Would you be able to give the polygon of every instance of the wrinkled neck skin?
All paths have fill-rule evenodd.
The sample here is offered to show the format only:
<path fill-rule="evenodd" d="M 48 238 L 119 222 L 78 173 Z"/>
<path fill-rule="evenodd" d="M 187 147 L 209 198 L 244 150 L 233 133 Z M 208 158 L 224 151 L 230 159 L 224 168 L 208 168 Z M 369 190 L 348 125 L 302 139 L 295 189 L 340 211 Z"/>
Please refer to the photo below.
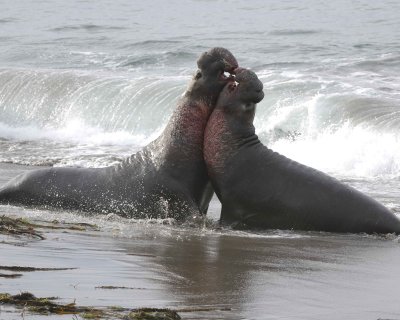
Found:
<path fill-rule="evenodd" d="M 116 175 L 123 181 L 128 181 L 130 185 L 126 188 L 133 188 L 134 192 L 154 195 L 172 201 L 175 210 L 182 210 L 175 207 L 178 203 L 186 208 L 182 214 L 206 214 L 213 192 L 207 173 L 207 169 L 204 161 L 203 152 L 204 131 L 209 117 L 216 103 L 218 92 L 213 95 L 199 94 L 191 85 L 179 101 L 163 133 L 155 140 L 138 152 L 132 155 L 119 164 L 105 169 L 113 171 L 112 177 Z M 213 92 L 218 91 L 214 88 Z"/>
<path fill-rule="evenodd" d="M 206 127 L 204 149 L 204 156 L 210 178 L 213 180 L 224 175 L 229 162 L 239 151 L 243 151 L 256 145 L 262 145 L 255 133 L 255 126 L 251 123 L 245 123 L 234 118 L 230 118 L 221 108 L 217 108 L 213 112 Z"/>
<path fill-rule="evenodd" d="M 177 107 L 174 111 L 163 133 L 155 142 L 157 145 L 158 155 L 163 165 L 173 165 L 173 167 L 179 166 L 180 169 L 191 171 L 197 166 L 197 162 L 203 162 L 203 144 L 205 127 L 215 104 L 216 97 L 205 96 L 201 96 L 192 91 L 186 91 L 184 95 L 180 100 Z M 183 172 L 179 172 L 180 177 Z"/>
<path fill-rule="evenodd" d="M 210 115 L 216 103 L 218 92 L 213 94 L 206 94 L 202 91 L 196 90 L 195 81 L 193 81 L 189 88 L 179 101 L 163 133 L 154 141 L 147 146 L 141 151 L 131 156 L 119 166 L 119 170 L 129 175 L 130 167 L 140 164 L 141 174 L 146 185 L 147 177 L 155 177 L 151 179 L 152 183 L 158 180 L 157 184 L 167 193 L 183 192 L 189 196 L 200 208 L 201 212 L 205 213 L 203 209 L 207 209 L 208 205 L 206 193 L 212 195 L 212 190 L 209 186 L 209 181 L 203 155 L 203 145 L 205 128 Z M 215 92 L 215 87 L 214 90 L 209 92 Z"/>
<path fill-rule="evenodd" d="M 203 147 L 204 133 L 207 122 L 215 106 L 218 96 L 218 92 L 211 81 L 198 83 L 200 82 L 193 79 L 188 88 L 180 99 L 166 127 L 161 135 L 147 146 L 140 151 L 127 158 L 121 165 L 115 166 L 116 170 L 129 170 L 132 163 L 139 160 L 143 165 L 146 161 L 148 170 L 157 171 L 162 170 L 179 179 L 186 178 L 186 173 L 195 174 L 196 167 L 202 166 L 206 171 L 203 154 Z"/>

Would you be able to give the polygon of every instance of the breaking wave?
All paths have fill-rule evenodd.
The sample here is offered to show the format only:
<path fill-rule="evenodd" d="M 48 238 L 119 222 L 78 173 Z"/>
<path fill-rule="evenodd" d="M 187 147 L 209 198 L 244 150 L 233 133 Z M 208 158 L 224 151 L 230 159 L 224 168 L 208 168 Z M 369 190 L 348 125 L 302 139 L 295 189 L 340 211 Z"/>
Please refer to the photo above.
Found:
<path fill-rule="evenodd" d="M 99 71 L 11 69 L 0 69 L 0 145 L 2 149 L 0 161 L 36 165 L 55 165 L 104 166 L 116 162 L 147 144 L 161 133 L 189 80 L 189 75 L 135 76 L 131 73 Z M 326 62 L 329 68 L 321 69 L 319 65 L 299 64 L 278 67 L 273 64 L 264 64 L 257 72 L 264 84 L 265 98 L 258 106 L 255 125 L 260 138 L 268 147 L 302 163 L 339 176 L 373 177 L 382 176 L 400 176 L 400 152 L 398 147 L 400 138 L 400 107 L 398 103 L 400 94 L 400 79 L 392 75 L 376 77 L 375 69 L 371 71 L 371 63 L 392 65 L 397 56 L 385 56 L 380 59 L 346 61 Z M 136 63 L 132 60 L 128 64 Z"/>

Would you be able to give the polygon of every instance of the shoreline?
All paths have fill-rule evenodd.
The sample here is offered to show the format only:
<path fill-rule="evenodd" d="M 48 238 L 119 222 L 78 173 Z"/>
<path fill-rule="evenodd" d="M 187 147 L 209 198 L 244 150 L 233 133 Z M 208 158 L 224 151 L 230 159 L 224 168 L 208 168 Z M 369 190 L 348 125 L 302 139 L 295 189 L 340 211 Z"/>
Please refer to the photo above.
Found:
<path fill-rule="evenodd" d="M 182 319 L 227 319 L 231 320 L 276 318 L 283 317 L 289 320 L 331 319 L 333 314 L 346 319 L 377 318 L 400 319 L 400 311 L 397 307 L 397 289 L 400 285 L 400 273 L 399 238 L 362 235 L 282 231 L 248 232 L 209 228 L 205 226 L 177 226 L 166 221 L 146 221 L 123 219 L 114 215 L 89 216 L 78 213 L 56 210 L 46 210 L 0 205 L 0 216 L 13 217 L 31 224 L 26 226 L 31 233 L 33 228 L 42 237 L 4 235 L 0 237 L 0 266 L 15 266 L 52 269 L 59 268 L 73 268 L 68 270 L 43 271 L 29 272 L 0 270 L 4 274 L 23 274 L 14 278 L 0 278 L 0 292 L 14 294 L 29 292 L 39 298 L 59 296 L 57 303 L 69 304 L 76 301 L 77 305 L 98 308 L 117 306 L 128 309 L 134 309 L 146 307 L 177 310 Z M 24 171 L 35 168 L 25 166 L 0 164 L 0 181 Z M 1 316 L 5 320 L 14 319 L 19 310 L 3 306 Z M 27 319 L 49 319 L 46 315 L 26 315 Z M 180 312 L 180 310 L 191 310 L 194 312 Z"/>

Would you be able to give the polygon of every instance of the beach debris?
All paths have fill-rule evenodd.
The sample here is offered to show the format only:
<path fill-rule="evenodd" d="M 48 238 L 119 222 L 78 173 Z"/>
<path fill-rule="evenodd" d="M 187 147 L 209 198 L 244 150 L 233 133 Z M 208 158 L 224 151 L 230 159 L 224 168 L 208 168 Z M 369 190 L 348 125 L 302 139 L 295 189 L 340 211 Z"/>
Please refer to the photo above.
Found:
<path fill-rule="evenodd" d="M 40 221 L 40 223 L 31 221 L 25 218 L 11 217 L 4 215 L 0 216 L 0 234 L 8 236 L 12 236 L 20 238 L 23 237 L 35 238 L 41 240 L 46 239 L 38 229 L 64 230 L 79 231 L 99 231 L 99 228 L 95 225 L 87 223 L 73 223 L 61 222 L 57 220 L 49 221 Z"/>
<path fill-rule="evenodd" d="M 0 264 L 0 270 L 3 270 L 13 272 L 35 272 L 40 271 L 38 272 L 45 271 L 59 271 L 74 270 L 78 268 L 41 268 L 31 267 L 11 266 L 1 266 Z M 10 278 L 10 279 L 14 278 L 18 278 L 23 276 L 23 274 L 19 273 L 12 273 L 8 274 L 0 273 L 0 278 Z"/>
<path fill-rule="evenodd" d="M 26 272 L 45 271 L 57 271 L 74 270 L 78 268 L 42 268 L 30 267 L 12 266 L 1 266 L 0 264 L 0 270 L 12 271 L 17 272 Z"/>
<path fill-rule="evenodd" d="M 75 302 L 66 304 L 56 303 L 57 297 L 38 298 L 29 292 L 24 292 L 14 295 L 6 293 L 0 293 L 0 304 L 14 305 L 17 308 L 22 308 L 27 312 L 50 315 L 52 314 L 59 315 L 65 315 L 69 314 L 78 315 L 84 319 L 110 319 L 133 320 L 181 320 L 181 318 L 176 311 L 168 309 L 147 308 L 133 309 L 112 306 L 110 307 L 99 308 L 83 306 L 78 306 Z"/>
<path fill-rule="evenodd" d="M 108 285 L 104 286 L 96 286 L 95 289 L 100 289 L 113 290 L 118 289 L 135 290 L 143 290 L 146 288 L 133 287 L 119 286 L 115 286 Z"/>
<path fill-rule="evenodd" d="M 54 219 L 56 220 L 54 220 L 50 222 L 42 222 L 48 224 L 44 224 L 40 225 L 41 228 L 54 229 L 63 229 L 75 231 L 99 231 L 99 227 L 93 224 L 86 223 L 82 222 L 78 222 L 72 223 L 68 222 L 64 222 Z"/>
<path fill-rule="evenodd" d="M 4 215 L 0 217 L 0 234 L 16 236 L 21 237 L 30 237 L 39 239 L 44 241 L 45 237 L 41 233 L 35 230 L 36 225 L 33 224 L 24 219 L 20 218 L 11 218 Z"/>
<path fill-rule="evenodd" d="M 131 320 L 179 320 L 182 318 L 176 313 L 178 312 L 168 309 L 142 308 L 144 309 L 137 309 L 131 312 L 124 318 L 122 319 Z"/>
<path fill-rule="evenodd" d="M 5 293 L 0 293 L 0 303 L 14 305 L 14 306 L 27 308 L 27 310 L 33 312 L 43 314 L 75 314 L 84 312 L 88 312 L 93 311 L 89 308 L 85 307 L 78 307 L 73 303 L 62 305 L 64 304 L 58 304 L 52 301 L 58 298 L 54 297 L 40 298 L 35 297 L 32 293 L 27 292 L 23 292 L 16 295 L 12 295 Z"/>
<path fill-rule="evenodd" d="M 8 274 L 0 273 L 0 278 L 8 278 L 10 279 L 22 277 L 22 274 L 18 274 L 12 273 L 14 274 Z"/>

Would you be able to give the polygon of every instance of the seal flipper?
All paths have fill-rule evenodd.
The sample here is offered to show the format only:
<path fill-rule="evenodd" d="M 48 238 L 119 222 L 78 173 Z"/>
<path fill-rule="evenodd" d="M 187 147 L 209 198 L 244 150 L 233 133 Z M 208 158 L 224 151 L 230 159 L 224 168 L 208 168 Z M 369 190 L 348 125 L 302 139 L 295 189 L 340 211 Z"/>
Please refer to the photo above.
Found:
<path fill-rule="evenodd" d="M 199 210 L 202 215 L 206 215 L 209 207 L 209 204 L 214 194 L 214 190 L 210 181 L 209 181 L 204 192 L 200 201 Z"/>
<path fill-rule="evenodd" d="M 0 190 L 0 204 L 4 204 L 7 203 L 7 195 L 5 190 L 3 186 Z"/>
<path fill-rule="evenodd" d="M 220 225 L 223 226 L 230 226 L 234 227 L 238 222 L 238 217 L 235 216 L 237 216 L 234 208 L 232 208 L 228 205 L 224 204 L 222 204 L 220 221 Z"/>
<path fill-rule="evenodd" d="M 14 194 L 15 194 L 16 189 L 16 185 L 15 183 L 16 177 L 13 178 L 4 184 L 0 187 L 0 204 L 9 204 L 12 199 L 14 198 L 13 195 Z M 17 176 L 17 177 L 21 175 L 21 174 Z"/>
<path fill-rule="evenodd" d="M 11 186 L 10 187 L 8 182 L 7 184 L 1 187 L 0 190 L 0 204 L 8 204 L 15 198 L 15 194 L 16 192 L 15 187 Z"/>

